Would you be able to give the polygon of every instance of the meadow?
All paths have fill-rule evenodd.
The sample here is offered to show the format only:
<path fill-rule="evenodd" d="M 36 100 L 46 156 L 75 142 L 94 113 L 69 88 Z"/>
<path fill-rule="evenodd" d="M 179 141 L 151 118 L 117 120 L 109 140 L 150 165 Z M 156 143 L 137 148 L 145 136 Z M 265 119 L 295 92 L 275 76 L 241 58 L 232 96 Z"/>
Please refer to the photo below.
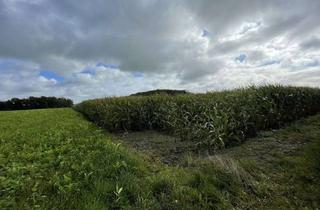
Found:
<path fill-rule="evenodd" d="M 320 204 L 320 169 L 319 165 L 320 151 L 320 114 L 320 90 L 311 88 L 271 86 L 201 94 L 134 96 L 84 101 L 73 108 L 47 109 L 0 112 L 0 209 L 148 209 L 187 209 L 317 209 Z M 180 144 L 187 142 L 199 150 L 209 152 L 205 156 L 187 155 L 172 166 L 150 158 L 147 153 L 135 150 L 120 142 L 119 135 L 139 131 L 138 138 L 149 138 L 146 133 L 151 130 L 159 137 L 154 153 L 158 147 L 166 156 L 166 147 L 173 147 L 177 142 L 169 142 L 172 138 L 162 139 L 165 133 L 180 139 Z"/>
<path fill-rule="evenodd" d="M 0 209 L 152 209 L 197 209 L 230 208 L 241 196 L 241 183 L 226 172 L 217 169 L 213 166 L 205 167 L 200 165 L 193 169 L 168 167 L 147 162 L 140 156 L 127 151 L 122 145 L 112 142 L 112 137 L 91 123 L 87 121 L 78 113 L 71 109 L 44 109 L 39 110 L 0 112 Z"/>

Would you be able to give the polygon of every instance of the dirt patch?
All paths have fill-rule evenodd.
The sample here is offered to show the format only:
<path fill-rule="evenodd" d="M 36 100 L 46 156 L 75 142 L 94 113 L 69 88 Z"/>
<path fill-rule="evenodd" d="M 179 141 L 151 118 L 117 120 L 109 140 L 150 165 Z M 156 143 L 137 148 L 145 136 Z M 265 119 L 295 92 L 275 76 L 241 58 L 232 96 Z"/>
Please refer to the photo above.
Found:
<path fill-rule="evenodd" d="M 116 137 L 124 144 L 130 148 L 140 152 L 143 152 L 153 160 L 162 162 L 162 163 L 170 165 L 176 165 L 183 160 L 186 156 L 195 151 L 194 142 L 186 141 L 181 141 L 180 139 L 167 134 L 155 131 L 145 131 L 143 132 L 132 132 L 126 133 L 116 134 Z"/>
<path fill-rule="evenodd" d="M 132 132 L 115 134 L 116 138 L 120 140 L 126 146 L 134 150 L 145 154 L 153 160 L 162 162 L 162 163 L 170 165 L 178 165 L 189 156 L 198 157 L 199 155 L 195 147 L 195 142 L 183 141 L 176 137 L 163 133 L 155 131 L 145 131 L 141 132 Z M 263 161 L 269 162 L 281 156 L 293 154 L 296 149 L 307 143 L 306 141 L 302 141 L 299 137 L 299 133 L 295 133 L 297 138 L 292 138 L 292 133 L 290 133 L 290 138 L 288 138 L 284 135 L 276 135 L 283 130 L 279 130 L 275 131 L 270 131 L 262 132 L 256 137 L 248 140 L 239 146 L 218 150 L 214 156 L 233 158 L 237 160 L 246 159 L 246 160 Z"/>
<path fill-rule="evenodd" d="M 270 162 L 270 166 L 274 165 L 274 161 L 277 161 L 283 157 L 295 155 L 297 149 L 308 143 L 308 141 L 305 137 L 305 130 L 301 128 L 302 123 L 296 122 L 283 129 L 260 132 L 257 137 L 249 139 L 240 145 L 216 151 L 216 154 L 205 158 L 208 159 L 213 156 L 218 156 L 222 158 L 231 158 L 236 160 L 255 161 L 259 162 L 259 165 L 268 165 Z M 161 132 L 153 131 L 145 131 L 141 132 L 133 132 L 114 134 L 124 145 L 136 151 L 141 152 L 153 160 L 159 161 L 165 164 L 174 165 L 183 165 L 182 161 L 191 156 L 194 158 L 199 158 L 199 154 L 195 146 L 196 142 L 184 141 L 179 138 Z M 203 154 L 200 158 L 203 159 Z"/>
<path fill-rule="evenodd" d="M 144 131 L 142 132 L 132 132 L 115 134 L 116 138 L 120 139 L 121 143 L 134 150 L 145 154 L 154 161 L 159 161 L 165 164 L 172 165 L 179 165 L 187 156 L 200 157 L 195 147 L 195 142 L 183 141 L 179 138 L 163 133 L 155 131 Z M 298 138 L 292 138 L 292 133 L 290 133 L 290 138 L 286 138 L 286 136 L 282 134 L 282 130 L 275 131 L 270 131 L 262 132 L 256 137 L 248 140 L 241 145 L 216 151 L 215 156 L 220 156 L 224 158 L 233 158 L 240 161 L 241 159 L 266 162 L 271 162 L 281 156 L 293 154 L 296 149 L 307 143 L 299 138 L 299 133 L 295 133 Z M 281 136 L 276 134 L 281 133 Z M 207 157 L 210 159 L 211 156 Z"/>

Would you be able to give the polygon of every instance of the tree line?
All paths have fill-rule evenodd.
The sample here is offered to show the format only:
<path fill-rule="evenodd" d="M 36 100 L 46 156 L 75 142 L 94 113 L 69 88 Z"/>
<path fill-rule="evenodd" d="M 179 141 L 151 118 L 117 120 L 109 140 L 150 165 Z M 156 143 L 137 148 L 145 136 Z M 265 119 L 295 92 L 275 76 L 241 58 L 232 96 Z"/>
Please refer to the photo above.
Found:
<path fill-rule="evenodd" d="M 0 110 L 17 110 L 32 109 L 51 108 L 72 107 L 74 102 L 70 99 L 53 97 L 47 97 L 43 96 L 39 97 L 34 97 L 30 96 L 32 97 L 20 99 L 18 98 L 13 98 L 9 100 L 5 101 L 0 101 Z"/>
<path fill-rule="evenodd" d="M 157 90 L 153 90 L 142 92 L 138 92 L 134 94 L 129 95 L 132 96 L 148 96 L 160 94 L 173 95 L 187 94 L 188 92 L 185 90 L 179 90 L 163 89 L 155 89 Z"/>

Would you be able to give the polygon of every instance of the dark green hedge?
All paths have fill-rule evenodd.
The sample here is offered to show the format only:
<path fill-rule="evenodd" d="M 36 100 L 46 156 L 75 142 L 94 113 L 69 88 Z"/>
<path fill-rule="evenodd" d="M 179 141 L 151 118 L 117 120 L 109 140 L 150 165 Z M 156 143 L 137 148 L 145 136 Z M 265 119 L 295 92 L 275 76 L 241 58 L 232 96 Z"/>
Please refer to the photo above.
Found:
<path fill-rule="evenodd" d="M 166 95 L 144 96 L 134 96 L 115 98 L 108 98 L 85 101 L 75 106 L 75 109 L 83 113 L 91 120 L 111 131 L 138 130 L 152 129 L 166 131 L 182 138 L 182 139 L 194 141 L 198 147 L 211 148 L 217 148 L 240 142 L 248 137 L 252 137 L 256 135 L 257 131 L 278 128 L 287 123 L 309 115 L 313 115 L 320 111 L 320 89 L 315 88 L 297 87 L 271 86 L 272 85 L 258 88 L 253 87 L 231 91 L 217 92 L 202 94 L 191 94 L 172 96 Z"/>
<path fill-rule="evenodd" d="M 139 92 L 134 94 L 129 95 L 132 96 L 148 96 L 161 94 L 174 95 L 184 94 L 188 94 L 188 92 L 184 90 L 180 90 L 164 89 L 159 89 L 155 90 L 152 90 L 143 92 Z"/>
<path fill-rule="evenodd" d="M 2 102 L 0 102 L 0 110 L 19 110 L 32 109 L 51 108 L 72 107 L 74 102 L 70 99 L 62 98 L 51 97 L 47 97 L 41 96 L 43 97 L 31 97 L 23 99 L 13 98 L 10 100 Z"/>

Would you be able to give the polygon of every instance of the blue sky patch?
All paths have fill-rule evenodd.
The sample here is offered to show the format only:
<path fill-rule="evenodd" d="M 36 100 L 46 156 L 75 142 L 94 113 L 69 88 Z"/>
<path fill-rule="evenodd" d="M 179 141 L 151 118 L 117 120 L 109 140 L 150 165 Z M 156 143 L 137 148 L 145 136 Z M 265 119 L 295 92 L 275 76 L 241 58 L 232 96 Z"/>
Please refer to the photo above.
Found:
<path fill-rule="evenodd" d="M 87 74 L 94 75 L 96 74 L 96 70 L 94 68 L 88 67 L 84 69 L 81 73 Z"/>
<path fill-rule="evenodd" d="M 313 60 L 315 61 L 310 62 L 305 65 L 307 67 L 315 67 L 320 65 L 320 62 L 317 60 Z"/>
<path fill-rule="evenodd" d="M 100 62 L 99 61 L 96 65 L 96 67 L 103 67 L 113 69 L 119 69 L 119 66 L 114 64 L 107 64 Z"/>
<path fill-rule="evenodd" d="M 278 60 L 270 60 L 268 61 L 267 61 L 260 65 L 261 66 L 265 66 L 277 64 L 280 64 L 280 61 Z"/>
<path fill-rule="evenodd" d="M 209 31 L 205 29 L 202 30 L 202 35 L 200 36 L 204 37 L 208 37 L 209 35 Z"/>
<path fill-rule="evenodd" d="M 40 71 L 39 75 L 44 77 L 48 79 L 55 79 L 57 81 L 63 81 L 64 79 L 65 78 L 52 71 L 48 70 L 43 70 L 41 71 Z"/>
<path fill-rule="evenodd" d="M 133 72 L 131 73 L 133 77 L 137 78 L 141 78 L 145 76 L 144 75 L 142 72 Z"/>
<path fill-rule="evenodd" d="M 235 60 L 241 63 L 242 63 L 246 60 L 247 56 L 246 54 L 240 54 L 239 56 L 235 58 Z"/>
<path fill-rule="evenodd" d="M 0 70 L 11 70 L 9 69 L 13 68 L 22 63 L 20 60 L 12 59 L 3 59 L 5 60 L 0 59 Z"/>

